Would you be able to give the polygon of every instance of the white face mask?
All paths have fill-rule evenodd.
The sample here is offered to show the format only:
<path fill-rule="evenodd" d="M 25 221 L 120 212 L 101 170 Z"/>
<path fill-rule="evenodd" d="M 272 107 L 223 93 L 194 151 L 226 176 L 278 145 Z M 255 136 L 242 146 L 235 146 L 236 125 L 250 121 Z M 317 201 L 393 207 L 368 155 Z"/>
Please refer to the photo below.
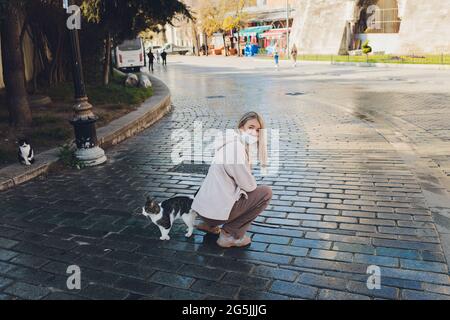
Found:
<path fill-rule="evenodd" d="M 252 145 L 258 142 L 258 138 L 257 137 L 252 135 L 247 132 L 242 132 L 241 135 L 242 140 L 247 144 L 250 145 Z"/>

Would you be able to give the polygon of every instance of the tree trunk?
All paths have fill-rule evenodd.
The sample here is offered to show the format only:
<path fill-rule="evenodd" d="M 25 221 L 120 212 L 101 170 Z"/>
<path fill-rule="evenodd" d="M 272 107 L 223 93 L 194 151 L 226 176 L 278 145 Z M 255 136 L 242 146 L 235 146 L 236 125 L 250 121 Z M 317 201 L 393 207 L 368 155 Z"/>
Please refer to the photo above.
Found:
<path fill-rule="evenodd" d="M 238 57 L 242 56 L 241 55 L 240 40 L 240 29 L 238 29 L 238 34 L 237 38 L 238 46 Z"/>
<path fill-rule="evenodd" d="M 105 48 L 105 54 L 103 70 L 103 85 L 105 85 L 105 86 L 109 84 L 110 74 L 111 51 L 111 36 L 109 32 L 108 32 L 106 37 Z"/>
<path fill-rule="evenodd" d="M 225 38 L 225 34 L 223 31 L 222 36 L 223 36 L 224 50 L 225 56 L 228 56 L 227 52 L 227 48 Z"/>
<path fill-rule="evenodd" d="M 17 18 L 20 13 L 14 2 L 9 2 L 4 9 L 4 17 L 1 28 L 2 55 L 3 69 L 3 76 L 5 85 L 9 115 L 9 122 L 11 126 L 22 128 L 30 126 L 32 121 L 32 116 L 28 100 L 28 96 L 25 85 L 25 74 L 23 57 L 21 53 L 20 42 L 21 27 Z"/>
<path fill-rule="evenodd" d="M 209 52 L 208 48 L 209 50 L 208 45 L 208 38 L 206 32 L 205 34 L 205 46 L 206 56 L 207 56 L 209 55 L 208 50 Z"/>

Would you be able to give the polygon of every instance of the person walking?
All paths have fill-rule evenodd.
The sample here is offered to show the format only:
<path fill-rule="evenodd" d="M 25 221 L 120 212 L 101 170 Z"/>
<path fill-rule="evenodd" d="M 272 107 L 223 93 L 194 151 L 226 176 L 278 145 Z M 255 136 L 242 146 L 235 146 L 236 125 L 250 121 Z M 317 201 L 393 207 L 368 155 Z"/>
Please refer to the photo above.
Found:
<path fill-rule="evenodd" d="M 275 49 L 274 52 L 273 56 L 274 58 L 275 65 L 278 71 L 279 67 L 279 54 L 277 49 Z"/>
<path fill-rule="evenodd" d="M 293 61 L 293 67 L 295 68 L 297 64 L 297 59 L 298 51 L 296 45 L 294 44 L 291 50 L 291 57 Z"/>
<path fill-rule="evenodd" d="M 203 221 L 195 227 L 210 234 L 220 234 L 216 244 L 224 248 L 248 246 L 251 242 L 251 238 L 245 234 L 252 223 L 268 206 L 272 197 L 272 190 L 269 186 L 263 185 L 258 186 L 251 170 L 253 158 L 252 154 L 257 152 L 262 171 L 267 169 L 267 157 L 265 127 L 262 117 L 257 112 L 250 112 L 243 115 L 239 121 L 236 129 L 229 134 L 217 145 L 214 158 L 212 162 L 207 175 L 194 198 L 191 208 L 196 212 Z"/>
<path fill-rule="evenodd" d="M 165 50 L 163 50 L 161 54 L 162 62 L 164 66 L 167 66 L 167 54 Z"/>
<path fill-rule="evenodd" d="M 160 63 L 160 58 L 161 54 L 159 50 L 156 50 L 156 60 L 159 65 Z"/>
<path fill-rule="evenodd" d="M 154 61 L 155 57 L 151 50 L 152 49 L 150 49 L 147 55 L 148 56 L 149 66 L 149 70 L 154 71 Z"/>

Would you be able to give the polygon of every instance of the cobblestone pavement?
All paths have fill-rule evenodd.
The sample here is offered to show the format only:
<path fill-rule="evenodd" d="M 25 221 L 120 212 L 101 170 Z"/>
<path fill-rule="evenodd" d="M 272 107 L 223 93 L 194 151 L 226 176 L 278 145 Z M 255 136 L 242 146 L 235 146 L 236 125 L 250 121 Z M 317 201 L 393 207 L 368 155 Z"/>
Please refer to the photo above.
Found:
<path fill-rule="evenodd" d="M 404 90 L 412 80 L 420 83 L 433 73 L 435 81 L 450 81 L 437 71 L 413 70 L 384 70 L 346 67 L 302 65 L 294 71 L 285 64 L 276 72 L 268 61 L 210 58 L 170 57 L 167 70 L 157 66 L 155 74 L 168 84 L 173 94 L 174 111 L 142 134 L 108 150 L 108 164 L 79 171 L 59 171 L 0 194 L 0 299 L 352 299 L 450 299 L 450 283 L 445 254 L 445 233 L 437 228 L 436 216 L 445 222 L 446 217 L 433 215 L 431 208 L 443 208 L 438 202 L 449 195 L 445 193 L 446 174 L 436 163 L 438 158 L 445 163 L 449 129 L 442 116 L 449 116 L 448 97 L 438 82 L 410 92 Z M 177 194 L 194 194 L 203 180 L 204 174 L 184 172 L 172 162 L 172 149 L 179 141 L 170 138 L 175 129 L 185 128 L 193 135 L 194 121 L 201 121 L 204 130 L 232 128 L 240 115 L 247 110 L 261 111 L 269 128 L 280 129 L 279 171 L 272 176 L 257 176 L 258 182 L 273 186 L 274 196 L 271 205 L 255 222 L 251 229 L 252 245 L 245 249 L 222 249 L 215 245 L 216 238 L 198 231 L 190 240 L 184 237 L 184 225 L 176 223 L 169 242 L 161 242 L 156 228 L 144 219 L 131 215 L 142 205 L 146 192 L 161 200 Z M 80 265 L 82 272 L 81 290 L 69 291 L 66 286 L 68 265 Z M 370 264 L 381 267 L 381 290 L 369 290 L 366 284 Z M 439 184 L 442 197 L 433 198 L 423 179 Z M 418 132 L 405 125 L 385 124 L 395 118 L 423 128 Z M 423 163 L 428 177 L 421 176 L 413 165 Z M 427 146 L 427 154 L 421 154 L 418 145 Z M 388 94 L 379 88 L 389 88 Z"/>

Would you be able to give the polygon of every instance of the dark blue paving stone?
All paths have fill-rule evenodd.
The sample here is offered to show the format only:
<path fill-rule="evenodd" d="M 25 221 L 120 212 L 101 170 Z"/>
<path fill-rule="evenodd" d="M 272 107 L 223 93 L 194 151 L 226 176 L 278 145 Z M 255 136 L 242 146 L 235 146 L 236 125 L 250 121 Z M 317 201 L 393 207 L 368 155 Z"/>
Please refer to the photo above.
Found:
<path fill-rule="evenodd" d="M 400 288 L 418 290 L 423 290 L 421 282 L 416 281 L 412 280 L 399 279 L 386 277 L 382 277 L 382 284 L 387 286 Z"/>
<path fill-rule="evenodd" d="M 390 268 L 386 267 L 381 267 L 381 274 L 388 277 L 395 278 L 420 281 L 438 284 L 450 285 L 450 281 L 447 274 L 440 274 L 428 272 L 411 270 L 397 269 Z"/>
<path fill-rule="evenodd" d="M 297 246 L 305 248 L 311 248 L 326 249 L 330 249 L 331 247 L 332 242 L 328 241 L 315 240 L 303 239 L 293 239 L 292 243 L 290 244 L 293 246 Z"/>
<path fill-rule="evenodd" d="M 35 256 L 25 254 L 21 254 L 11 259 L 11 263 L 22 265 L 28 267 L 35 268 L 39 268 L 48 263 L 49 261 L 48 259 L 42 258 Z"/>
<path fill-rule="evenodd" d="M 440 273 L 448 273 L 448 268 L 446 264 L 424 261 L 406 259 L 400 259 L 401 267 L 405 269 L 419 270 L 435 272 Z"/>
<path fill-rule="evenodd" d="M 313 269 L 317 270 L 317 269 L 334 271 L 338 271 L 354 273 L 366 273 L 367 269 L 367 265 L 362 264 L 339 262 L 328 260 L 315 259 L 303 258 L 296 258 L 293 263 L 293 265 L 301 267 Z"/>
<path fill-rule="evenodd" d="M 187 289 L 191 286 L 194 281 L 194 278 L 190 277 L 173 274 L 172 273 L 162 272 L 159 271 L 157 272 L 151 276 L 150 281 L 163 285 L 180 288 L 183 289 Z"/>
<path fill-rule="evenodd" d="M 1 249 L 0 247 L 0 261 L 7 261 L 13 258 L 19 254 L 18 252 L 13 251 L 5 249 Z"/>
<path fill-rule="evenodd" d="M 131 252 L 136 250 L 139 246 L 138 244 L 133 243 L 129 242 L 115 241 L 104 239 L 99 245 L 103 246 L 101 247 L 117 250 L 127 251 Z"/>
<path fill-rule="evenodd" d="M 291 299 L 287 296 L 272 293 L 264 291 L 258 291 L 250 289 L 242 288 L 239 292 L 237 299 L 240 300 L 288 300 Z"/>
<path fill-rule="evenodd" d="M 422 255 L 423 260 L 430 261 L 441 262 L 445 263 L 446 262 L 445 255 L 444 257 L 443 253 L 437 252 L 424 251 L 423 250 Z"/>
<path fill-rule="evenodd" d="M 276 293 L 292 297 L 308 299 L 313 299 L 317 296 L 318 289 L 313 287 L 284 281 L 276 280 L 272 285 L 270 291 Z"/>
<path fill-rule="evenodd" d="M 274 228 L 264 227 L 260 226 L 252 225 L 250 231 L 254 233 L 261 234 L 265 234 L 277 236 L 296 237 L 300 238 L 304 236 L 304 231 L 296 230 L 292 229 Z"/>
<path fill-rule="evenodd" d="M 247 251 L 241 250 L 243 251 L 229 251 L 225 253 L 225 256 L 230 256 L 235 257 L 242 260 L 246 260 L 260 262 L 260 261 L 283 265 L 288 265 L 293 258 L 287 255 L 283 255 L 263 252 L 259 252 Z"/>
<path fill-rule="evenodd" d="M 422 242 L 406 241 L 398 240 L 382 239 L 377 238 L 373 239 L 373 244 L 378 247 L 390 247 L 406 249 L 424 250 L 435 251 L 441 251 L 441 249 L 440 245 L 430 243 Z"/>
<path fill-rule="evenodd" d="M 50 273 L 56 274 L 65 275 L 67 274 L 67 270 L 70 265 L 66 263 L 52 261 L 41 268 L 41 269 Z"/>
<path fill-rule="evenodd" d="M 87 298 L 97 300 L 121 300 L 125 299 L 128 295 L 129 294 L 127 291 L 119 290 L 114 288 L 106 287 L 98 285 L 89 285 L 88 287 L 80 291 L 80 295 Z"/>
<path fill-rule="evenodd" d="M 327 289 L 321 289 L 319 293 L 318 298 L 320 300 L 370 300 L 370 297 L 362 295 L 350 293 L 348 292 L 339 291 Z"/>
<path fill-rule="evenodd" d="M 183 264 L 183 263 L 178 261 L 166 259 L 162 259 L 157 257 L 152 257 L 148 256 L 143 259 L 139 264 L 144 267 L 151 268 L 163 271 L 171 272 L 175 272 L 180 269 Z"/>
<path fill-rule="evenodd" d="M 84 255 L 103 256 L 112 251 L 111 249 L 107 249 L 103 247 L 100 247 L 96 245 L 81 245 L 71 250 L 75 253 L 81 254 Z"/>
<path fill-rule="evenodd" d="M 297 281 L 298 282 L 302 284 L 304 284 L 316 287 L 343 290 L 346 286 L 347 280 L 339 278 L 325 276 L 314 274 L 308 273 L 305 273 L 301 274 Z"/>
<path fill-rule="evenodd" d="M 23 299 L 32 300 L 36 300 L 41 299 L 50 293 L 49 289 L 21 282 L 17 282 L 5 289 L 4 292 L 11 295 L 16 296 Z"/>
<path fill-rule="evenodd" d="M 156 270 L 149 267 L 150 266 L 139 265 L 129 264 L 124 262 L 120 262 L 110 267 L 109 272 L 130 277 L 133 277 L 141 279 L 146 279 L 152 275 L 155 271 Z"/>
<path fill-rule="evenodd" d="M 272 244 L 268 247 L 267 251 L 273 253 L 287 255 L 302 257 L 302 256 L 306 256 L 308 252 L 307 248 L 296 247 L 292 246 L 280 245 Z"/>
<path fill-rule="evenodd" d="M 374 254 L 375 252 L 375 248 L 371 246 L 366 245 L 356 244 L 345 243 L 335 242 L 333 245 L 333 250 L 353 252 L 355 253 Z"/>
<path fill-rule="evenodd" d="M 189 290 L 185 290 L 176 288 L 169 287 L 165 287 L 163 288 L 158 290 L 155 294 L 156 297 L 167 300 L 204 300 L 206 297 L 206 295 Z M 220 299 L 222 298 L 217 298 Z"/>
<path fill-rule="evenodd" d="M 58 301 L 59 300 L 67 301 L 72 300 L 86 300 L 88 299 L 79 296 L 66 293 L 62 292 L 52 292 L 43 299 L 44 300 Z"/>
<path fill-rule="evenodd" d="M 383 273 L 382 271 L 381 284 L 381 289 L 376 289 L 370 290 L 367 286 L 367 282 L 348 281 L 347 286 L 347 290 L 351 292 L 370 296 L 388 299 L 398 299 L 399 294 L 399 290 L 397 288 L 389 287 L 383 284 Z"/>
<path fill-rule="evenodd" d="M 54 228 L 53 232 L 56 233 L 72 235 L 81 236 L 91 237 L 96 238 L 100 238 L 104 236 L 108 233 L 108 231 L 104 231 L 90 230 L 74 227 L 59 227 L 55 229 Z"/>
<path fill-rule="evenodd" d="M 399 249 L 395 248 L 379 247 L 377 247 L 376 250 L 377 255 L 382 256 L 396 257 L 400 258 L 415 259 L 420 259 L 420 253 L 414 250 Z"/>
<path fill-rule="evenodd" d="M 210 259 L 212 259 L 212 257 L 201 255 L 196 253 L 184 252 L 175 252 L 172 258 L 173 260 L 193 265 L 205 266 Z"/>
<path fill-rule="evenodd" d="M 358 263 L 364 263 L 370 265 L 386 266 L 391 267 L 397 267 L 399 266 L 399 262 L 398 258 L 388 257 L 384 256 L 380 256 L 361 254 L 355 254 L 354 257 L 354 261 Z"/>
<path fill-rule="evenodd" d="M 198 280 L 192 285 L 191 290 L 198 292 L 211 295 L 217 296 L 228 299 L 233 299 L 237 295 L 239 288 L 238 286 L 231 285 L 213 281 L 205 280 Z"/>
<path fill-rule="evenodd" d="M 3 278 L 5 277 L 0 276 L 0 289 L 2 289 L 6 287 L 12 283 L 13 283 L 13 280 L 8 278 Z"/>
<path fill-rule="evenodd" d="M 153 296 L 161 287 L 160 285 L 146 281 L 130 278 L 121 278 L 121 279 L 116 282 L 115 281 L 114 287 L 118 289 L 130 292 L 132 292 L 147 296 Z"/>
<path fill-rule="evenodd" d="M 122 261 L 130 263 L 138 263 L 143 260 L 144 256 L 134 253 L 132 253 L 124 251 L 112 251 L 104 257 L 108 259 Z"/>
<path fill-rule="evenodd" d="M 9 249 L 10 249 L 12 248 L 20 242 L 13 240 L 5 238 L 0 237 L 0 248 Z M 9 236 L 4 234 L 1 231 L 2 229 L 0 228 L 0 234 L 4 236 Z"/>
<path fill-rule="evenodd" d="M 94 283 L 101 284 L 110 285 L 115 282 L 120 278 L 120 275 L 109 273 L 111 272 L 100 271 L 89 269 L 83 268 L 81 271 L 81 277 L 83 281 L 89 281 L 89 283 Z"/>
<path fill-rule="evenodd" d="M 1 293 L 0 294 L 0 301 L 4 301 L 13 300 L 16 299 L 12 296 Z"/>
<path fill-rule="evenodd" d="M 450 300 L 450 296 L 446 295 L 444 295 L 428 292 L 423 291 L 407 290 L 402 290 L 402 298 L 408 300 Z"/>
<path fill-rule="evenodd" d="M 38 284 L 51 278 L 53 275 L 50 273 L 35 269 L 17 266 L 6 273 L 7 276 L 13 278 L 20 280 L 24 280 L 31 283 L 36 284 Z"/>
<path fill-rule="evenodd" d="M 252 241 L 269 243 L 272 244 L 287 244 L 289 243 L 291 239 L 289 237 L 275 236 L 259 234 L 257 234 L 253 236 Z"/>
<path fill-rule="evenodd" d="M 210 280 L 217 280 L 221 279 L 224 275 L 225 271 L 218 269 L 195 265 L 185 265 L 177 272 L 183 275 L 188 276 L 195 278 Z"/>
<path fill-rule="evenodd" d="M 13 237 L 18 234 L 24 231 L 18 229 L 1 226 L 0 227 L 0 233 L 4 238 Z"/>
<path fill-rule="evenodd" d="M 253 265 L 251 264 L 235 260 L 228 258 L 215 257 L 208 261 L 208 266 L 222 269 L 226 271 L 234 271 L 246 273 L 249 273 L 253 267 Z"/>
<path fill-rule="evenodd" d="M 225 275 L 221 282 L 232 284 L 249 288 L 259 290 L 265 289 L 268 285 L 269 284 L 269 280 L 264 278 L 256 277 L 240 273 L 238 273 L 230 272 Z"/>
<path fill-rule="evenodd" d="M 271 279 L 276 279 L 288 281 L 293 281 L 298 277 L 299 273 L 291 270 L 284 269 L 265 266 L 257 266 L 252 272 L 253 275 L 259 276 Z"/>
<path fill-rule="evenodd" d="M 327 250 L 317 249 L 312 249 L 310 253 L 309 252 L 309 257 L 320 259 L 335 260 L 337 261 L 352 262 L 353 258 L 353 254 L 348 252 L 343 252 Z"/>

